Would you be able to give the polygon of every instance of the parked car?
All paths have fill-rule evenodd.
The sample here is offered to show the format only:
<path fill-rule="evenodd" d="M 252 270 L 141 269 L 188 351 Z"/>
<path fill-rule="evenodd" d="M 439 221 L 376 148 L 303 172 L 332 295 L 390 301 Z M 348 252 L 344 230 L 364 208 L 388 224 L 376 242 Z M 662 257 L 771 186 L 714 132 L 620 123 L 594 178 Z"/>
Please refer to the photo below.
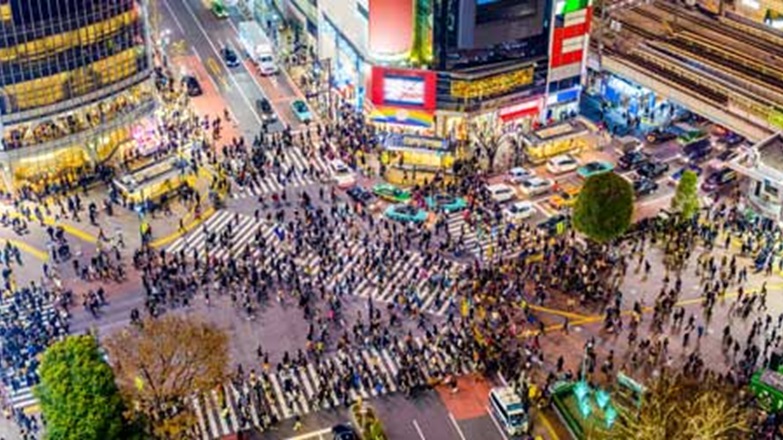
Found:
<path fill-rule="evenodd" d="M 576 202 L 578 195 L 582 188 L 572 185 L 564 185 L 554 194 L 549 198 L 548 202 L 551 207 L 559 211 L 573 206 Z"/>
<path fill-rule="evenodd" d="M 702 175 L 703 169 L 696 164 L 690 163 L 678 169 L 675 173 L 673 173 L 671 177 L 674 182 L 678 182 L 682 176 L 683 173 L 687 170 L 693 171 L 698 176 Z"/>
<path fill-rule="evenodd" d="M 579 165 L 579 163 L 576 159 L 569 155 L 560 155 L 552 158 L 548 160 L 546 166 L 548 171 L 553 174 L 560 174 L 572 171 L 576 169 Z"/>
<path fill-rule="evenodd" d="M 624 154 L 618 159 L 617 163 L 619 169 L 624 170 L 629 170 L 634 169 L 648 161 L 649 157 L 641 151 L 632 151 Z"/>
<path fill-rule="evenodd" d="M 499 203 L 507 202 L 516 198 L 516 194 L 513 188 L 506 184 L 495 184 L 493 185 L 489 185 L 486 187 L 489 193 L 491 199 Z"/>
<path fill-rule="evenodd" d="M 724 167 L 712 173 L 707 177 L 701 187 L 705 192 L 711 192 L 724 187 L 736 181 L 738 177 L 738 175 L 736 171 L 728 167 Z"/>
<path fill-rule="evenodd" d="M 688 144 L 683 147 L 683 152 L 685 156 L 689 156 L 693 154 L 698 151 L 712 148 L 712 141 L 708 138 L 703 138 Z"/>
<path fill-rule="evenodd" d="M 519 201 L 511 204 L 506 208 L 504 210 L 504 215 L 507 220 L 513 223 L 515 223 L 528 218 L 532 216 L 535 212 L 535 208 L 532 202 L 528 201 Z"/>
<path fill-rule="evenodd" d="M 221 55 L 227 66 L 231 68 L 239 66 L 242 63 L 236 51 L 234 51 L 230 46 L 224 46 L 221 50 Z"/>
<path fill-rule="evenodd" d="M 707 146 L 700 149 L 693 150 L 692 152 L 688 153 L 686 157 L 689 162 L 696 163 L 700 163 L 706 161 L 709 157 L 712 152 L 712 145 Z"/>
<path fill-rule="evenodd" d="M 385 210 L 384 215 L 389 219 L 405 223 L 423 223 L 427 218 L 429 214 L 425 210 L 409 204 L 395 204 L 390 206 Z"/>
<path fill-rule="evenodd" d="M 657 191 L 659 187 L 658 183 L 654 180 L 646 178 L 642 178 L 633 182 L 633 186 L 634 192 L 638 197 L 649 195 Z"/>
<path fill-rule="evenodd" d="M 719 142 L 729 147 L 731 147 L 742 144 L 746 139 L 742 136 L 731 131 L 727 131 L 724 135 L 720 137 Z"/>
<path fill-rule="evenodd" d="M 333 177 L 337 184 L 338 188 L 347 188 L 355 185 L 356 181 L 355 174 L 343 161 L 339 159 L 331 160 L 331 164 L 333 169 Z"/>
<path fill-rule="evenodd" d="M 551 190 L 554 184 L 553 184 L 552 180 L 540 177 L 535 176 L 521 182 L 520 186 L 519 186 L 522 192 L 529 196 L 533 196 L 543 194 Z"/>
<path fill-rule="evenodd" d="M 300 100 L 296 100 L 292 102 L 291 107 L 294 114 L 299 121 L 303 123 L 309 123 L 312 119 L 312 115 L 308 107 L 304 101 Z"/>
<path fill-rule="evenodd" d="M 199 96 L 203 94 L 203 90 L 198 80 L 194 76 L 190 75 L 186 75 L 182 77 L 182 82 L 186 88 L 186 92 L 188 96 L 193 97 Z"/>
<path fill-rule="evenodd" d="M 397 203 L 403 203 L 409 201 L 411 197 L 410 191 L 403 189 L 387 183 L 381 183 L 383 184 L 378 184 L 373 187 L 373 193 L 380 198 L 389 201 Z"/>
<path fill-rule="evenodd" d="M 636 173 L 640 176 L 650 179 L 656 179 L 663 175 L 669 170 L 669 164 L 667 163 L 650 161 L 642 165 L 636 169 Z"/>
<path fill-rule="evenodd" d="M 506 180 L 510 183 L 514 184 L 518 184 L 525 180 L 534 176 L 534 173 L 530 170 L 520 167 L 514 167 L 508 171 Z"/>
<path fill-rule="evenodd" d="M 605 161 L 591 161 L 582 166 L 577 169 L 577 174 L 582 178 L 586 179 L 593 176 L 613 171 L 614 166 L 611 162 Z"/>
<path fill-rule="evenodd" d="M 332 440 L 359 440 L 359 437 L 355 430 L 349 425 L 345 424 L 340 424 L 332 427 Z"/>
<path fill-rule="evenodd" d="M 563 214 L 558 214 L 540 222 L 537 226 L 537 228 L 542 231 L 549 235 L 554 235 L 564 231 L 570 226 L 570 219 L 567 215 Z"/>
<path fill-rule="evenodd" d="M 638 139 L 632 136 L 624 136 L 618 139 L 620 147 L 620 151 L 624 153 L 623 154 L 634 151 L 640 151 L 643 147 L 643 143 Z"/>
<path fill-rule="evenodd" d="M 645 137 L 648 142 L 652 144 L 658 144 L 672 140 L 676 138 L 677 134 L 669 130 L 659 129 L 661 128 L 656 128 L 647 133 Z"/>
<path fill-rule="evenodd" d="M 449 213 L 462 210 L 468 207 L 465 199 L 461 197 L 458 197 L 447 194 L 440 193 L 432 196 L 428 196 L 425 200 L 429 209 L 436 211 L 441 211 Z"/>
<path fill-rule="evenodd" d="M 738 156 L 739 154 L 737 150 L 735 149 L 731 149 L 727 148 L 716 157 L 721 161 L 726 162 L 727 162 L 732 160 Z"/>
<path fill-rule="evenodd" d="M 377 200 L 373 193 L 360 186 L 356 185 L 348 189 L 346 193 L 351 199 L 360 204 L 364 206 L 369 206 L 376 202 Z"/>

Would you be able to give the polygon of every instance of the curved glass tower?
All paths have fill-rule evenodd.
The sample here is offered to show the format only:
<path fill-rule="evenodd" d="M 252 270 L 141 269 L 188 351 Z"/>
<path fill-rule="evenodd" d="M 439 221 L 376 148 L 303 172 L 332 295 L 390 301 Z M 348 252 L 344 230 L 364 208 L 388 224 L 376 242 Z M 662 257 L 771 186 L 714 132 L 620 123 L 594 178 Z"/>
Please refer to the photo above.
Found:
<path fill-rule="evenodd" d="M 156 102 L 152 80 L 153 64 L 144 0 L 0 0 L 0 133 L 2 137 L 2 150 L 0 154 L 3 181 L 1 185 L 10 190 L 21 185 L 41 186 L 76 178 L 107 159 L 126 142 L 130 142 L 132 124 L 153 110 Z"/>

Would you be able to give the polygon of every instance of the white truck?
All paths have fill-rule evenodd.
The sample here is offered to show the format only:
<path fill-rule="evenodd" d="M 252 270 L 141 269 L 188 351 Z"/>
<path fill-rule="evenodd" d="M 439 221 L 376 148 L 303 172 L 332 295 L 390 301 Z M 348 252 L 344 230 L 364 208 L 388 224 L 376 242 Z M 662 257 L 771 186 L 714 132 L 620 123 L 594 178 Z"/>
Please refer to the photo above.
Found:
<path fill-rule="evenodd" d="M 246 53 L 259 68 L 260 72 L 264 75 L 270 75 L 277 74 L 279 70 L 274 55 L 273 45 L 258 23 L 254 21 L 245 21 L 238 24 L 240 41 Z"/>

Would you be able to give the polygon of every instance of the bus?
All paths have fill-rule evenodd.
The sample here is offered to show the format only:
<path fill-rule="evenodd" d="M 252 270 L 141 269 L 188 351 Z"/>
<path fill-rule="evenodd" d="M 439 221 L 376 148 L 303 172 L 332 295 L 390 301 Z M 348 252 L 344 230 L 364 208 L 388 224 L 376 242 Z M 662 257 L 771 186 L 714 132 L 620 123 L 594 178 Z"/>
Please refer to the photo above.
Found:
<path fill-rule="evenodd" d="M 778 371 L 767 369 L 763 369 L 754 373 L 751 378 L 750 385 L 751 392 L 755 395 L 760 406 L 766 410 L 778 412 L 783 408 L 783 375 Z"/>
<path fill-rule="evenodd" d="M 529 418 L 520 398 L 511 387 L 496 387 L 490 390 L 489 397 L 489 402 L 492 413 L 508 435 L 514 436 L 529 433 Z"/>

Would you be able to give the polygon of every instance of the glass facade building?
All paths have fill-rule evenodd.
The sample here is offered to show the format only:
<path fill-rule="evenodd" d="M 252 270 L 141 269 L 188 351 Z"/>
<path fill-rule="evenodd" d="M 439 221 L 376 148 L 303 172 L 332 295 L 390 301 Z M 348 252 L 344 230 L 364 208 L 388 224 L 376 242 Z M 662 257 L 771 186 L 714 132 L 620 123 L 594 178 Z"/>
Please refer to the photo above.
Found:
<path fill-rule="evenodd" d="M 155 94 L 151 80 L 153 68 L 144 0 L 0 0 L 0 131 L 2 135 L 2 150 L 0 156 L 5 187 L 14 186 L 20 181 L 42 184 L 88 170 L 108 158 L 123 143 L 130 140 L 131 124 L 152 111 L 155 106 Z"/>

